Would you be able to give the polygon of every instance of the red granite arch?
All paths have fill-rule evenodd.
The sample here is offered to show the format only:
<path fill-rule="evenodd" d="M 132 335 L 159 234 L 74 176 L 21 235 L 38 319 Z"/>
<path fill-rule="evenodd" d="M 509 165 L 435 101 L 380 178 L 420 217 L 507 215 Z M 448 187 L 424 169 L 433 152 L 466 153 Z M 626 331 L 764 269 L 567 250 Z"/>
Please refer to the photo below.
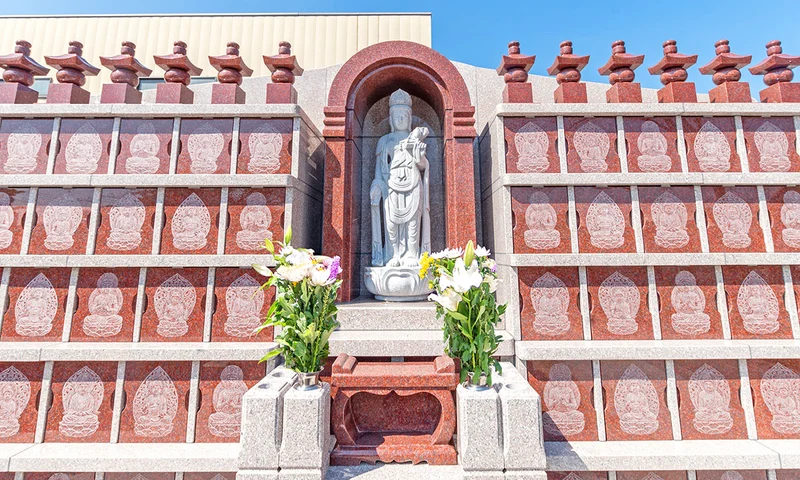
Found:
<path fill-rule="evenodd" d="M 368 110 L 377 101 L 399 88 L 426 101 L 436 112 L 441 122 L 444 138 L 445 211 L 446 215 L 445 235 L 447 246 L 459 246 L 476 237 L 476 196 L 474 179 L 473 144 L 476 135 L 474 114 L 466 84 L 455 66 L 446 57 L 426 46 L 408 41 L 390 41 L 370 46 L 353 55 L 341 68 L 332 82 L 325 113 L 323 133 L 326 143 L 323 225 L 323 253 L 340 255 L 346 277 L 342 290 L 342 300 L 349 300 L 359 294 L 359 282 L 355 275 L 346 274 L 359 271 L 356 259 L 360 231 L 357 198 L 353 191 L 358 185 L 361 165 L 360 138 L 361 126 Z"/>

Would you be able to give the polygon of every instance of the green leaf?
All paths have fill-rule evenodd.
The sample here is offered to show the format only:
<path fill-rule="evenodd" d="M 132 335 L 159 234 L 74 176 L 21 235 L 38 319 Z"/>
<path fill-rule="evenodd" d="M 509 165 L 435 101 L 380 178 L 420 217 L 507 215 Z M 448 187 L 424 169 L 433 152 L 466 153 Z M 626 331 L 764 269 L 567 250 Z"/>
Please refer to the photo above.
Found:
<path fill-rule="evenodd" d="M 264 246 L 267 251 L 271 254 L 274 254 L 275 249 L 273 243 L 270 239 L 266 238 L 264 240 Z"/>
<path fill-rule="evenodd" d="M 253 264 L 252 267 L 257 273 L 263 276 L 267 277 L 271 277 L 272 273 L 270 269 L 265 265 L 255 264 Z"/>
<path fill-rule="evenodd" d="M 286 231 L 284 237 L 284 244 L 288 246 L 291 242 L 292 236 L 292 230 L 291 226 L 289 226 Z"/>

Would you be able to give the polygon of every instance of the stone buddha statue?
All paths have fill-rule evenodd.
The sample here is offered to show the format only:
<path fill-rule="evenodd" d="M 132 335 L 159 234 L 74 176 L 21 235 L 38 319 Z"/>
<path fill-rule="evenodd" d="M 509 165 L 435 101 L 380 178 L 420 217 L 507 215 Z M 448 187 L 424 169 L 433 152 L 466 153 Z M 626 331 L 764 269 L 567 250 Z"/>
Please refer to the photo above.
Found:
<path fill-rule="evenodd" d="M 239 248 L 246 250 L 258 250 L 264 243 L 265 239 L 272 239 L 273 234 L 269 229 L 272 222 L 272 215 L 270 210 L 266 203 L 266 197 L 261 192 L 253 192 L 246 199 L 246 205 L 242 210 L 239 216 L 239 221 L 242 229 L 236 235 L 236 243 Z"/>
<path fill-rule="evenodd" d="M 238 437 L 240 433 L 242 402 L 242 398 L 248 389 L 243 379 L 243 373 L 240 367 L 233 365 L 228 365 L 222 371 L 220 377 L 220 383 L 214 388 L 213 397 L 214 412 L 208 417 L 208 427 L 212 435 L 219 437 Z"/>
<path fill-rule="evenodd" d="M 637 146 L 641 154 L 637 158 L 637 162 L 640 170 L 644 172 L 664 172 L 669 171 L 672 163 L 670 157 L 666 155 L 668 146 L 666 138 L 661 132 L 658 126 L 655 122 L 649 120 L 642 123 L 641 132 L 637 140 Z"/>
<path fill-rule="evenodd" d="M 553 435 L 559 436 L 574 435 L 581 433 L 585 427 L 585 421 L 584 414 L 579 410 L 581 399 L 579 390 L 572 378 L 572 373 L 567 364 L 557 363 L 550 368 L 548 376 L 549 380 L 544 387 L 544 400 L 547 410 L 543 415 L 543 429 Z"/>
<path fill-rule="evenodd" d="M 127 173 L 138 174 L 152 174 L 157 172 L 160 165 L 160 161 L 157 156 L 160 146 L 160 141 L 158 136 L 152 123 L 144 123 L 137 128 L 137 133 L 134 135 L 129 144 L 130 156 L 126 161 L 126 169 Z"/>
<path fill-rule="evenodd" d="M 64 436 L 76 438 L 87 437 L 95 433 L 99 427 L 98 413 L 104 396 L 103 385 L 99 376 L 87 366 L 84 366 L 66 381 L 62 390 L 63 416 L 59 424 L 59 432 Z"/>
<path fill-rule="evenodd" d="M 524 233 L 524 240 L 526 245 L 530 248 L 538 250 L 551 249 L 557 247 L 560 243 L 560 232 L 555 229 L 557 221 L 557 215 L 555 209 L 551 206 L 548 196 L 543 192 L 533 192 L 530 197 L 530 201 L 525 213 L 525 220 L 528 228 Z"/>
<path fill-rule="evenodd" d="M 37 168 L 37 156 L 43 142 L 42 135 L 29 125 L 22 125 L 9 135 L 6 143 L 7 153 L 7 159 L 4 166 L 4 172 L 9 174 L 14 173 L 26 174 L 31 173 Z"/>
<path fill-rule="evenodd" d="M 7 248 L 11 245 L 13 238 L 13 233 L 10 229 L 13 224 L 14 216 L 14 212 L 11 203 L 10 197 L 5 192 L 0 192 L 0 250 Z"/>
<path fill-rule="evenodd" d="M 119 313 L 123 305 L 123 296 L 121 291 L 118 287 L 118 278 L 114 273 L 108 272 L 100 276 L 96 284 L 97 288 L 93 290 L 89 298 L 88 306 L 90 313 L 84 320 L 83 330 L 87 335 L 95 337 L 108 337 L 116 335 L 121 331 L 123 320 Z"/>
<path fill-rule="evenodd" d="M 786 245 L 795 248 L 800 248 L 800 193 L 794 190 L 788 190 L 783 197 L 784 203 L 780 211 L 781 221 L 784 226 L 781 232 L 782 239 Z"/>
<path fill-rule="evenodd" d="M 427 127 L 417 127 L 412 130 L 412 100 L 410 95 L 402 90 L 397 90 L 389 98 L 389 121 L 391 132 L 381 137 L 377 145 L 375 159 L 375 177 L 371 184 L 369 193 L 371 213 L 372 252 L 371 261 L 373 267 L 386 267 L 382 269 L 369 268 L 365 279 L 368 289 L 382 299 L 419 299 L 428 293 L 427 281 L 422 282 L 413 278 L 418 273 L 420 254 L 430 250 L 430 211 L 429 174 L 426 139 L 430 133 Z"/>
<path fill-rule="evenodd" d="M 686 335 L 696 335 L 706 333 L 710 330 L 710 317 L 705 313 L 706 299 L 701 289 L 697 285 L 695 276 L 690 271 L 680 271 L 675 278 L 675 286 L 672 290 L 670 298 L 672 306 L 675 311 L 671 316 L 672 326 L 676 332 Z"/>

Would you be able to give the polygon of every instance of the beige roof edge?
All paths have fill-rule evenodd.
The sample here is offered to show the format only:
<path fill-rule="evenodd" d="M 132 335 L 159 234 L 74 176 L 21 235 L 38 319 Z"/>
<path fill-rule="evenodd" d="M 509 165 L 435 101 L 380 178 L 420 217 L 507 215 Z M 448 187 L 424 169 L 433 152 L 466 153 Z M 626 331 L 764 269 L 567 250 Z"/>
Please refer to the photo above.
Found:
<path fill-rule="evenodd" d="M 3 15 L 2 18 L 82 18 L 105 17 L 234 17 L 257 16 L 417 16 L 424 15 L 431 16 L 432 12 L 343 12 L 339 13 L 335 12 L 305 12 L 299 13 L 291 12 L 275 13 L 264 12 L 260 13 L 153 13 L 131 14 L 65 14 L 43 15 L 39 14 L 35 15 Z"/>

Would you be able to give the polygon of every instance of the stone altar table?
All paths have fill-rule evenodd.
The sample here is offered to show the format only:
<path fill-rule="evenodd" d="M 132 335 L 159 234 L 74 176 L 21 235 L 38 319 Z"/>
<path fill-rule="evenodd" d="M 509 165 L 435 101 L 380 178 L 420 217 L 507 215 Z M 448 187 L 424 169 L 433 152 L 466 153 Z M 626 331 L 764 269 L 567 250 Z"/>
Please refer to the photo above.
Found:
<path fill-rule="evenodd" d="M 331 381 L 333 401 L 331 416 L 331 427 L 338 443 L 331 455 L 330 465 L 357 465 L 362 462 L 427 462 L 433 465 L 457 465 L 457 453 L 452 441 L 456 420 L 456 414 L 453 393 L 458 383 L 458 377 L 453 360 L 445 355 L 428 362 L 360 362 L 354 357 L 341 353 L 333 365 Z"/>

